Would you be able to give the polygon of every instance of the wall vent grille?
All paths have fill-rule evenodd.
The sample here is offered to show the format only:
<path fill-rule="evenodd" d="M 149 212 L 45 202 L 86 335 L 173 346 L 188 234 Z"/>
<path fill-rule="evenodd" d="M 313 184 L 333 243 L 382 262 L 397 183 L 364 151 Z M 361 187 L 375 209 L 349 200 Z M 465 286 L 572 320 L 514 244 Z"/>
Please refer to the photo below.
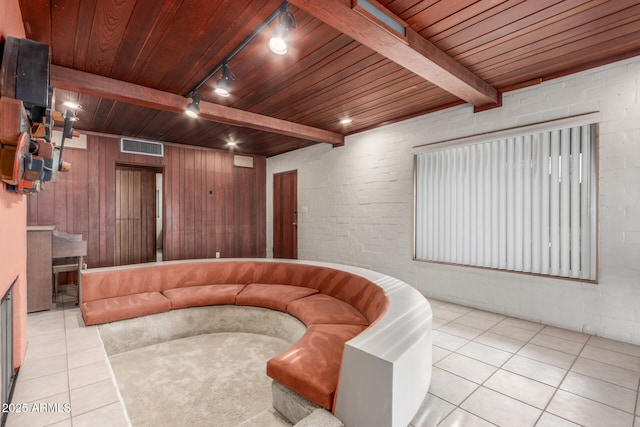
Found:
<path fill-rule="evenodd" d="M 126 138 L 121 138 L 120 151 L 124 153 L 152 156 L 160 157 L 164 157 L 164 147 L 162 143 L 145 141 Z"/>

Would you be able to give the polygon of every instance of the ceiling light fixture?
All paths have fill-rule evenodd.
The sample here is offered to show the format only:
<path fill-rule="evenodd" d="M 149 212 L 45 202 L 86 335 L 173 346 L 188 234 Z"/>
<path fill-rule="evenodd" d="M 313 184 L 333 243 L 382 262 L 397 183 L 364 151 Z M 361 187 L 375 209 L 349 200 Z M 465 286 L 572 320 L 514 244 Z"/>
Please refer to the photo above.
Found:
<path fill-rule="evenodd" d="M 215 90 L 214 90 L 217 95 L 224 97 L 229 97 L 232 87 L 231 80 L 237 79 L 226 62 L 223 66 L 223 70 L 222 75 L 219 81 L 217 82 Z"/>
<path fill-rule="evenodd" d="M 349 118 L 344 118 L 340 120 L 340 124 L 347 125 L 352 123 L 353 121 L 353 119 Z"/>
<path fill-rule="evenodd" d="M 200 94 L 197 92 L 192 92 L 190 95 L 191 99 L 192 97 L 192 102 L 188 105 L 185 111 L 186 115 L 192 118 L 195 118 L 199 116 L 200 111 L 200 107 L 199 105 L 201 98 Z"/>
<path fill-rule="evenodd" d="M 280 18 L 280 24 L 277 31 L 283 38 L 284 46 L 280 44 L 280 49 L 275 49 L 276 53 L 283 54 L 288 50 L 286 44 L 291 28 L 297 28 L 297 24 L 294 15 L 286 9 L 291 5 L 286 1 L 274 12 L 252 33 L 239 45 L 217 66 L 185 96 L 189 97 L 193 94 L 197 93 L 207 82 L 221 71 L 223 71 L 222 78 L 218 81 L 214 90 L 219 96 L 227 97 L 230 95 L 231 85 L 230 80 L 235 80 L 235 77 L 231 71 L 228 64 L 234 58 L 253 40 L 275 20 Z M 198 106 L 194 99 L 194 104 L 194 108 Z"/>
<path fill-rule="evenodd" d="M 288 49 L 288 44 L 290 37 L 290 30 L 297 28 L 297 23 L 294 16 L 290 11 L 285 10 L 279 14 L 279 25 L 269 42 L 269 46 L 272 52 L 279 55 L 283 55 L 287 53 Z"/>
<path fill-rule="evenodd" d="M 82 107 L 81 105 L 75 102 L 71 101 L 66 101 L 62 103 L 64 104 L 63 105 L 72 109 L 81 109 Z"/>

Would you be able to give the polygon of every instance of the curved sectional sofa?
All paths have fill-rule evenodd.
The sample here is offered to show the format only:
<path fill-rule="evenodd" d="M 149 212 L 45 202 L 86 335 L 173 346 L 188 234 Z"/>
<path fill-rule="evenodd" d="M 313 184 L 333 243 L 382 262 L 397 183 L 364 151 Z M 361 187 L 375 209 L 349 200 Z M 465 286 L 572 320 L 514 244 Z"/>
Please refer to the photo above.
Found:
<path fill-rule="evenodd" d="M 429 387 L 431 371 L 431 309 L 425 298 L 410 286 L 396 279 L 360 268 L 323 263 L 259 259 L 217 260 L 207 259 L 144 264 L 86 270 L 82 271 L 81 311 L 87 325 L 95 325 L 190 307 L 217 305 L 255 306 L 282 311 L 298 318 L 308 327 L 304 336 L 288 350 L 267 362 L 267 373 L 272 379 L 332 412 L 347 426 L 408 426 L 423 400 Z"/>

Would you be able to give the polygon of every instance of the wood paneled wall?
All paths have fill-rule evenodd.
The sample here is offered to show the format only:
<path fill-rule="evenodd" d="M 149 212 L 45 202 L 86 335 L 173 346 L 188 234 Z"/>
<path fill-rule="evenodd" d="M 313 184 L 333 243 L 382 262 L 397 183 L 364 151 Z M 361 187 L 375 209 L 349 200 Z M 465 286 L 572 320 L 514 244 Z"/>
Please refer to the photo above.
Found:
<path fill-rule="evenodd" d="M 88 135 L 88 150 L 65 149 L 64 160 L 72 164 L 71 172 L 59 174 L 58 183 L 46 183 L 46 187 L 38 194 L 28 198 L 28 225 L 55 225 L 58 229 L 70 233 L 81 233 L 88 243 L 87 264 L 91 267 L 114 266 L 115 246 L 115 175 L 116 165 L 135 165 L 162 168 L 164 172 L 164 260 L 171 260 L 215 257 L 215 252 L 221 252 L 221 257 L 266 257 L 266 158 L 255 156 L 253 169 L 233 166 L 233 153 L 169 145 L 165 145 L 165 156 L 161 158 L 120 153 L 119 138 Z"/>

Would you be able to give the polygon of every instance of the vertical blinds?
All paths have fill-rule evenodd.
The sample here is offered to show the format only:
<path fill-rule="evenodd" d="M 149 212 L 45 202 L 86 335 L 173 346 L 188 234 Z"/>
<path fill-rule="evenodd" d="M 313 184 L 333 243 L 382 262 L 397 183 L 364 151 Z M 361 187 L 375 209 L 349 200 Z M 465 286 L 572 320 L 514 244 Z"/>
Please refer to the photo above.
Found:
<path fill-rule="evenodd" d="M 416 182 L 415 255 L 416 259 L 590 280 L 596 280 L 596 124 L 577 126 L 503 138 L 486 142 L 431 149 L 416 155 Z"/>

